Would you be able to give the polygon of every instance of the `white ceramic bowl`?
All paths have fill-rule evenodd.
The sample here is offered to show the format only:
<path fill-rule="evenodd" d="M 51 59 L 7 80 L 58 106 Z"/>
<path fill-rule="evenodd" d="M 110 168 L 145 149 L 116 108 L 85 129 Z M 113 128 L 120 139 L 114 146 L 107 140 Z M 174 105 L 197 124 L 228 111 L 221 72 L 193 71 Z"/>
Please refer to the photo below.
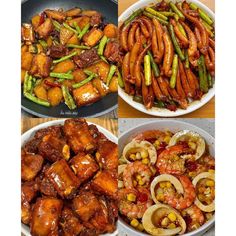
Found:
<path fill-rule="evenodd" d="M 32 128 L 26 132 L 21 136 L 21 146 L 23 146 L 28 140 L 32 139 L 36 131 L 50 126 L 57 125 L 63 125 L 65 120 L 66 119 L 62 119 L 60 120 L 56 120 L 43 123 L 36 126 Z M 105 135 L 108 139 L 117 144 L 118 142 L 118 140 L 116 136 L 109 131 L 102 127 L 96 124 L 88 122 L 88 124 L 92 124 L 96 125 L 99 131 Z M 22 233 L 26 236 L 31 236 L 30 231 L 28 226 L 22 223 L 21 225 L 21 229 Z M 118 230 L 116 230 L 116 231 L 110 234 L 103 234 L 103 236 L 115 236 L 118 234 Z"/>
<path fill-rule="evenodd" d="M 210 89 L 207 94 L 206 94 L 202 97 L 200 101 L 195 101 L 188 105 L 187 109 L 186 110 L 178 108 L 175 112 L 169 110 L 164 108 L 158 108 L 154 107 L 148 110 L 143 106 L 145 105 L 133 101 L 133 96 L 128 95 L 124 90 L 119 87 L 118 89 L 118 93 L 121 98 L 131 106 L 136 109 L 147 114 L 155 116 L 164 117 L 174 117 L 179 116 L 190 113 L 198 109 L 204 105 L 208 102 L 214 97 L 215 93 L 215 83 L 213 87 L 213 88 Z M 121 23 L 126 19 L 135 11 L 157 1 L 153 0 L 140 0 L 138 1 L 132 5 L 121 14 L 118 19 L 119 23 Z M 200 7 L 213 19 L 215 19 L 215 14 L 207 7 L 199 1 L 197 0 L 187 0 L 188 2 L 192 2 L 199 6 Z M 176 2 L 176 0 L 171 1 Z"/>
<path fill-rule="evenodd" d="M 205 140 L 209 147 L 209 151 L 212 156 L 216 155 L 215 154 L 215 139 L 209 134 L 196 126 L 184 122 L 172 120 L 163 120 L 157 121 L 159 120 L 156 121 L 148 122 L 135 127 L 122 134 L 119 138 L 119 154 L 121 154 L 124 147 L 130 140 L 130 137 L 132 137 L 141 132 L 148 130 L 156 129 L 165 131 L 167 129 L 175 133 L 181 130 L 187 129 L 188 130 L 194 131 L 201 135 Z M 119 216 L 118 225 L 118 231 L 119 229 L 123 232 L 130 236 L 143 236 L 148 235 L 138 231 L 133 228 L 128 224 L 120 217 Z M 213 215 L 213 218 L 198 229 L 192 232 L 187 233 L 182 236 L 199 236 L 204 234 L 209 228 L 213 226 L 215 221 L 215 217 Z"/>

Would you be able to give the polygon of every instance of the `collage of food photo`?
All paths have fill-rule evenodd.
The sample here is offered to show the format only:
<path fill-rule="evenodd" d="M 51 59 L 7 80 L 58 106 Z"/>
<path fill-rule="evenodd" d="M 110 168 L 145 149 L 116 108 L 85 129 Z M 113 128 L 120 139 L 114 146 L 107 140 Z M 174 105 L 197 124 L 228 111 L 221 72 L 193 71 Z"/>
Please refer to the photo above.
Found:
<path fill-rule="evenodd" d="M 36 0 L 21 0 L 21 220 L 21 236 L 178 236 L 215 236 L 215 62 L 215 0 Z"/>

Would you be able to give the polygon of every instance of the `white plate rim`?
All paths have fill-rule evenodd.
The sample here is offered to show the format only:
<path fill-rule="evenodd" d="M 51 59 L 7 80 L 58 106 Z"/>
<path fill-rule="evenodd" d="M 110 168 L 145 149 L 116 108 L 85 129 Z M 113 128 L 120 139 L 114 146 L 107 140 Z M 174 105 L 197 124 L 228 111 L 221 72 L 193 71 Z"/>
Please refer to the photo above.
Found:
<path fill-rule="evenodd" d="M 162 108 L 158 108 L 154 107 L 148 110 L 142 104 L 136 103 L 138 102 L 133 101 L 133 96 L 126 94 L 124 90 L 118 86 L 118 95 L 127 103 L 132 107 L 137 110 L 144 113 L 154 116 L 165 117 L 175 117 L 184 115 L 192 112 L 202 107 L 207 103 L 214 97 L 215 93 L 215 84 L 214 82 L 213 88 L 210 89 L 207 94 L 203 94 L 205 95 L 200 99 L 202 100 L 195 101 L 189 104 L 186 110 L 178 108 L 175 112 L 169 111 L 168 109 Z M 139 0 L 128 8 L 119 16 L 118 21 L 118 22 L 122 22 L 123 21 L 134 11 L 151 3 L 156 2 L 153 0 Z M 214 12 L 198 0 L 188 0 L 188 2 L 192 2 L 199 6 L 200 7 L 209 14 L 211 18 L 215 20 L 215 16 Z M 177 1 L 175 0 L 171 0 L 175 2 Z"/>
<path fill-rule="evenodd" d="M 45 128 L 49 126 L 58 125 L 64 124 L 64 121 L 68 119 L 58 119 L 56 120 L 48 121 L 37 125 L 25 132 L 21 135 L 21 145 L 22 147 L 25 143 L 27 141 L 31 138 L 32 138 L 36 131 L 40 129 Z M 99 125 L 95 123 L 86 121 L 90 126 L 91 124 L 96 125 L 96 126 L 100 132 L 104 134 L 108 139 L 118 144 L 118 138 L 112 133 L 106 129 Z M 22 223 L 21 224 L 21 232 L 26 236 L 31 236 L 30 231 L 28 226 Z M 118 229 L 116 229 L 116 231 L 112 233 L 104 234 L 101 236 L 116 236 L 118 233 Z"/>

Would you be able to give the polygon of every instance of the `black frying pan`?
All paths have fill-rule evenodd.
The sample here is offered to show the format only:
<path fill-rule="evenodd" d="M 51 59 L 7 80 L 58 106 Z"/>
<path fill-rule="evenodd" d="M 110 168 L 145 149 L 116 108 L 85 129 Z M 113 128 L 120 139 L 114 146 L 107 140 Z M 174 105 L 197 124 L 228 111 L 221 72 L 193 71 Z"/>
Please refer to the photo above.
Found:
<path fill-rule="evenodd" d="M 48 8 L 55 9 L 62 8 L 66 10 L 75 7 L 79 7 L 83 9 L 93 10 L 97 10 L 102 14 L 105 19 L 105 22 L 109 22 L 113 23 L 117 25 L 118 21 L 118 8 L 116 0 L 27 0 L 22 2 L 21 15 L 21 23 L 30 22 L 31 18 L 36 14 L 39 13 Z M 50 107 L 48 108 L 34 103 L 24 97 L 22 92 L 21 101 L 22 109 L 36 116 L 43 117 L 86 117 L 92 116 L 94 117 L 102 115 L 109 112 L 113 110 L 117 107 L 117 93 L 112 93 L 106 96 L 99 101 L 91 105 L 74 109 L 76 110 L 69 110 L 67 106 L 63 103 L 55 107 Z"/>

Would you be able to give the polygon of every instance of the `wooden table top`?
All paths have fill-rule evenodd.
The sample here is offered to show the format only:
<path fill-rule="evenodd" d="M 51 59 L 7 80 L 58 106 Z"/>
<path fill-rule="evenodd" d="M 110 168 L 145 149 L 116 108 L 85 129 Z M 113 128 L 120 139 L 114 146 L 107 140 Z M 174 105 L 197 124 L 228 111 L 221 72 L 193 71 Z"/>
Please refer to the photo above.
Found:
<path fill-rule="evenodd" d="M 116 119 L 112 119 L 94 118 L 86 118 L 87 121 L 94 123 L 103 127 L 114 134 L 114 135 L 118 136 L 118 122 Z M 56 118 L 22 118 L 21 121 L 21 132 L 23 133 L 30 129 L 31 128 L 37 125 L 45 122 L 55 120 L 59 120 Z"/>
<path fill-rule="evenodd" d="M 153 116 L 143 113 L 135 109 L 128 104 L 120 97 L 118 99 L 118 117 L 123 118 L 148 118 L 153 117 Z M 199 109 L 191 113 L 181 116 L 183 118 L 214 118 L 215 116 L 215 98 L 212 98 L 208 103 Z M 119 0 L 118 9 L 118 15 L 120 15 L 130 6 L 136 2 L 138 1 L 136 0 Z M 213 11 L 215 11 L 215 1 L 213 0 L 200 0 L 201 2 L 207 6 Z"/>

